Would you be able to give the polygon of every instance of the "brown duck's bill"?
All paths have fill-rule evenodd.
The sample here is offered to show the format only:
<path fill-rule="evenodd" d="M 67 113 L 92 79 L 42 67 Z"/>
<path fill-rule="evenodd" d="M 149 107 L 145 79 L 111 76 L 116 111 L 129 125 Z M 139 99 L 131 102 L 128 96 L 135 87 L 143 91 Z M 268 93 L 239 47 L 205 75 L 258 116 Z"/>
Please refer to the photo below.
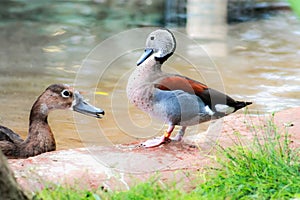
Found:
<path fill-rule="evenodd" d="M 92 105 L 86 102 L 83 98 L 79 93 L 80 92 L 76 92 L 74 93 L 75 97 L 74 104 L 72 108 L 74 111 L 87 115 L 98 118 L 103 118 L 101 117 L 105 114 L 104 110 L 103 110 Z"/>

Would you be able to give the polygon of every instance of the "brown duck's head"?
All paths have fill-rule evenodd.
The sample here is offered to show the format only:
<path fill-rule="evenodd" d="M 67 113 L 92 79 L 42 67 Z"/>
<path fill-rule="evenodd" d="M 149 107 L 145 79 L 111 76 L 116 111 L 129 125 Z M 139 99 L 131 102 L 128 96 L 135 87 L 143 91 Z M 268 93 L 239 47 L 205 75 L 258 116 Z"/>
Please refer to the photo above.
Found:
<path fill-rule="evenodd" d="M 43 94 L 39 97 L 39 101 L 42 105 L 41 104 L 41 109 L 45 109 L 45 113 L 51 110 L 60 109 L 70 109 L 77 112 L 98 118 L 102 118 L 102 115 L 106 114 L 105 113 L 102 109 L 96 107 L 86 102 L 80 93 L 70 86 L 65 84 L 53 84 L 48 87 Z"/>

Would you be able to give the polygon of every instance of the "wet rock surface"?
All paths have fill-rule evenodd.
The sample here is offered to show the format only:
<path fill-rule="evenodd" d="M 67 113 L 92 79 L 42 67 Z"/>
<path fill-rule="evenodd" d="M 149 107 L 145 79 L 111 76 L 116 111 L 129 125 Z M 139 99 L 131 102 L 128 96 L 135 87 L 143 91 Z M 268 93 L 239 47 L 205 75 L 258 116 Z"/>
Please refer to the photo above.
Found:
<path fill-rule="evenodd" d="M 270 115 L 256 116 L 237 114 L 226 117 L 212 124 L 207 132 L 192 136 L 185 137 L 183 142 L 172 142 L 156 148 L 151 148 L 147 149 L 138 147 L 139 141 L 135 143 L 107 147 L 99 146 L 57 151 L 46 153 L 26 159 L 10 159 L 9 163 L 18 181 L 23 188 L 28 191 L 35 191 L 52 184 L 66 184 L 84 188 L 127 189 L 130 185 L 147 179 L 153 176 L 158 176 L 162 180 L 174 181 L 179 180 L 187 187 L 193 178 L 198 173 L 189 173 L 212 167 L 215 165 L 214 159 L 216 154 L 221 149 L 217 146 L 227 147 L 236 144 L 238 140 L 247 145 L 251 144 L 253 137 L 261 134 L 260 126 L 264 126 L 265 122 L 270 118 Z M 274 121 L 283 134 L 287 130 L 291 136 L 291 147 L 300 147 L 300 107 L 282 111 L 275 114 Z"/>

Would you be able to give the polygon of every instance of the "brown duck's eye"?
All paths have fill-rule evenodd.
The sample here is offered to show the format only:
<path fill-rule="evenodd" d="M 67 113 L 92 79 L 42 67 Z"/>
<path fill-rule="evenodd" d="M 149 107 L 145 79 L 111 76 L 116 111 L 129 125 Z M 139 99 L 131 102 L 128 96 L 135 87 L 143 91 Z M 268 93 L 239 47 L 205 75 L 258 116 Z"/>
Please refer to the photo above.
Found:
<path fill-rule="evenodd" d="M 70 91 L 65 89 L 65 90 L 62 91 L 61 94 L 63 98 L 67 98 L 71 96 L 72 95 Z"/>

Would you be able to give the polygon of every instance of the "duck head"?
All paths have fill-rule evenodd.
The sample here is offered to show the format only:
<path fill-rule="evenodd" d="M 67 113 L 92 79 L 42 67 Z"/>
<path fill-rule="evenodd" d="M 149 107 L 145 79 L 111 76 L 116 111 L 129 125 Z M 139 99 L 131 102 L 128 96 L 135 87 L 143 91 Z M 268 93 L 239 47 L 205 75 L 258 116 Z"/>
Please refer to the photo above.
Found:
<path fill-rule="evenodd" d="M 174 53 L 176 46 L 176 41 L 174 36 L 172 32 L 167 29 L 159 29 L 150 33 L 146 41 L 146 46 L 145 51 L 138 61 L 137 62 L 138 66 L 144 62 L 147 58 L 153 54 L 156 61 L 158 61 L 162 64 L 165 61 Z"/>
<path fill-rule="evenodd" d="M 39 98 L 40 102 L 44 102 L 41 108 L 42 109 L 47 113 L 51 110 L 58 109 L 70 109 L 77 112 L 98 118 L 102 118 L 102 115 L 106 114 L 105 113 L 102 109 L 96 107 L 86 102 L 80 93 L 69 86 L 64 84 L 53 84 L 48 87 L 45 91 Z"/>

